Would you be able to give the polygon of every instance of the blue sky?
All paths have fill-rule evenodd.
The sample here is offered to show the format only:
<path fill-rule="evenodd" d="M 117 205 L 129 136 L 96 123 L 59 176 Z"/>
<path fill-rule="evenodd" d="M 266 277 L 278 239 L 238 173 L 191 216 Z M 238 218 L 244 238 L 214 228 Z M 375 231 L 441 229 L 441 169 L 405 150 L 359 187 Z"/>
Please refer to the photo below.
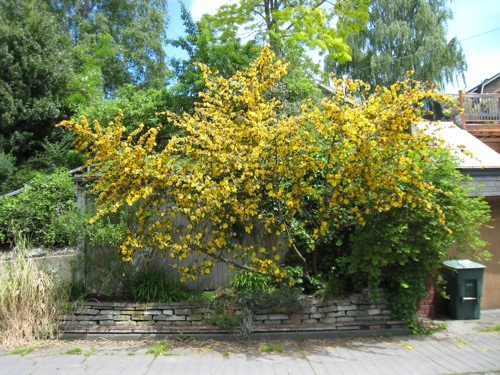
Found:
<path fill-rule="evenodd" d="M 484 80 L 500 73 L 500 0 L 454 0 L 448 3 L 454 15 L 454 19 L 448 22 L 448 38 L 457 37 L 464 51 L 468 66 L 466 74 L 466 84 L 449 85 L 445 88 L 446 92 L 455 93 L 460 89 L 469 89 L 479 84 Z M 231 2 L 231 0 L 184 0 L 195 19 L 199 19 L 203 13 L 213 13 L 220 5 Z M 183 33 L 183 29 L 179 15 L 179 0 L 170 0 L 169 4 L 170 18 L 170 25 L 167 35 L 171 38 Z M 168 53 L 176 53 L 173 49 Z"/>

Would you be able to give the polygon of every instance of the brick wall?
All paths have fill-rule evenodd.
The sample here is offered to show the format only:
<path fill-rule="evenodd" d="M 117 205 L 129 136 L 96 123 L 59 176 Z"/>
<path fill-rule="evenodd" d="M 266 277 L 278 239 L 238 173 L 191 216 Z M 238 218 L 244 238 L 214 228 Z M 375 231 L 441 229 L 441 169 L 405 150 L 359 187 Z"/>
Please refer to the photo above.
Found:
<path fill-rule="evenodd" d="M 417 311 L 417 315 L 419 315 L 428 318 L 433 318 L 436 316 L 435 307 L 435 290 L 433 284 L 428 284 L 429 295 L 425 298 L 419 303 Z"/>
<path fill-rule="evenodd" d="M 134 333 L 189 333 L 226 332 L 216 327 L 207 325 L 205 319 L 209 317 L 212 312 L 213 304 L 208 302 L 198 303 L 163 303 L 141 304 L 85 302 L 74 304 L 73 310 L 60 317 L 60 330 L 66 333 L 118 333 L 123 332 Z M 378 303 L 370 301 L 368 297 L 358 294 L 345 299 L 333 300 L 306 299 L 300 311 L 292 314 L 277 313 L 269 311 L 260 311 L 253 316 L 253 332 L 320 331 L 331 331 L 396 329 L 405 328 L 404 322 L 393 321 L 386 303 L 382 302 Z M 236 308 L 237 314 L 241 312 Z"/>

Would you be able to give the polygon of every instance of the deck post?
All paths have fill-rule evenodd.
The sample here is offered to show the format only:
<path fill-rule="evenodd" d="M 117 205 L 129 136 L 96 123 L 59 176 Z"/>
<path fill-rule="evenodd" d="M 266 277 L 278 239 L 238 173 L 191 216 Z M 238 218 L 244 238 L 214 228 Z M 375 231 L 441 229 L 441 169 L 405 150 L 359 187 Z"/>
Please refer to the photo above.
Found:
<path fill-rule="evenodd" d="M 459 90 L 459 99 L 460 107 L 462 108 L 461 119 L 462 124 L 462 129 L 466 130 L 466 119 L 464 103 L 463 90 Z"/>

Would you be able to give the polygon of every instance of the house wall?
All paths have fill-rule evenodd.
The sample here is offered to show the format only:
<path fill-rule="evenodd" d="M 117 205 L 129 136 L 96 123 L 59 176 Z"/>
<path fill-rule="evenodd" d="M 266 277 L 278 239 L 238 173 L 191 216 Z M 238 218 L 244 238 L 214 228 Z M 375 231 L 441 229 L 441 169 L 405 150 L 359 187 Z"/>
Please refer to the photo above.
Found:
<path fill-rule="evenodd" d="M 496 93 L 500 91 L 500 78 L 495 80 L 490 83 L 486 84 L 483 89 L 483 93 Z"/>
<path fill-rule="evenodd" d="M 490 140 L 489 138 L 485 138 L 477 137 L 479 139 L 488 146 L 494 150 L 498 153 L 500 153 L 500 142 L 498 142 L 498 139 Z"/>
<path fill-rule="evenodd" d="M 492 255 L 491 260 L 487 261 L 472 258 L 468 258 L 462 254 L 457 254 L 452 251 L 449 254 L 450 258 L 457 259 L 468 259 L 486 266 L 484 273 L 481 306 L 481 310 L 496 309 L 500 309 L 500 197 L 485 197 L 486 201 L 489 203 L 491 210 L 491 219 L 486 226 L 481 229 L 481 237 L 490 244 L 486 248 Z M 446 314 L 449 301 L 444 299 L 440 294 L 436 293 L 432 304 L 437 315 Z M 424 301 L 421 305 L 429 304 L 428 301 Z M 422 314 L 427 316 L 425 310 Z M 422 311 L 422 306 L 419 307 Z"/>
<path fill-rule="evenodd" d="M 490 228 L 485 227 L 481 231 L 482 238 L 488 242 L 489 244 L 487 248 L 493 256 L 490 261 L 484 261 L 478 260 L 476 261 L 486 266 L 484 277 L 483 292 L 481 304 L 481 309 L 496 309 L 500 308 L 500 197 L 487 197 L 486 199 L 490 205 L 491 209 L 491 220 L 488 224 Z"/>

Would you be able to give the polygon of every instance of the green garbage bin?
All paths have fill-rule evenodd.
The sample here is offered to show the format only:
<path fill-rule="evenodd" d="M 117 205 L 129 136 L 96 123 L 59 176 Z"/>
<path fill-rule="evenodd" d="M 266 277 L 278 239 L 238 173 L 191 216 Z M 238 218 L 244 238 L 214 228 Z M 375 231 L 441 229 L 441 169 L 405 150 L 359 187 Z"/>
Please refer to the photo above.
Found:
<path fill-rule="evenodd" d="M 445 265 L 443 275 L 447 282 L 446 287 L 446 291 L 450 298 L 447 302 L 447 312 L 452 318 L 460 320 L 473 319 L 480 319 L 481 309 L 481 302 L 483 279 L 485 266 L 481 264 L 473 262 L 469 260 L 450 260 L 442 263 Z"/>

